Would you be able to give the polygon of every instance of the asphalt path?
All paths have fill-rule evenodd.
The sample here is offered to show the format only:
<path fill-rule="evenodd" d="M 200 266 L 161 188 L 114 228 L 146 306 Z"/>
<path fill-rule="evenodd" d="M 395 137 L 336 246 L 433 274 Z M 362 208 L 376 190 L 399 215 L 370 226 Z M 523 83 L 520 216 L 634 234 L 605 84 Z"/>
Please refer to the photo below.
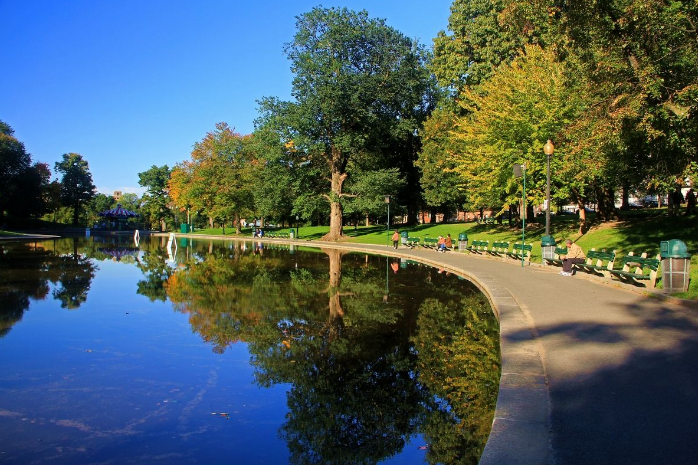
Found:
<path fill-rule="evenodd" d="M 500 319 L 502 359 L 502 376 L 493 429 L 480 464 L 550 464 L 561 465 L 584 464 L 698 464 L 698 308 L 695 303 L 663 298 L 607 279 L 592 279 L 580 274 L 567 278 L 558 274 L 559 268 L 539 266 L 523 266 L 518 262 L 455 252 L 440 253 L 422 248 L 394 250 L 390 247 L 350 244 L 331 244 L 339 247 L 401 256 L 448 269 L 472 280 L 488 295 Z M 316 241 L 304 245 L 320 246 Z"/>

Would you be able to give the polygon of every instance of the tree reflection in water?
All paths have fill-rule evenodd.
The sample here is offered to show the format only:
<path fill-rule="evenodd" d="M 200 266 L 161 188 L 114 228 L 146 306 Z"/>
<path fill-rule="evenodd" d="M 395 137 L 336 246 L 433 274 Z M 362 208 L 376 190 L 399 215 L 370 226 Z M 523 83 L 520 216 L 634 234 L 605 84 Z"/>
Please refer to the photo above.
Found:
<path fill-rule="evenodd" d="M 29 308 L 31 300 L 43 300 L 50 294 L 62 303 L 60 307 L 73 310 L 80 307 L 86 300 L 96 268 L 83 248 L 81 238 L 66 238 L 55 240 L 25 243 L 0 243 L 0 338 L 8 333 L 13 325 L 22 319 L 24 311 Z"/>
<path fill-rule="evenodd" d="M 289 383 L 287 421 L 279 431 L 289 448 L 293 464 L 375 463 L 400 453 L 409 439 L 420 433 L 430 443 L 426 459 L 431 463 L 478 463 L 492 422 L 499 378 L 498 325 L 485 298 L 471 284 L 428 267 L 412 266 L 387 278 L 385 258 L 350 254 L 334 249 L 296 254 L 294 264 L 283 251 L 266 250 L 263 255 L 250 252 L 257 249 L 236 243 L 213 245 L 200 245 L 179 270 L 169 275 L 163 287 L 177 310 L 188 314 L 191 327 L 220 354 L 237 341 L 247 342 L 258 385 L 268 387 L 278 383 Z M 389 285 L 390 299 L 383 298 Z"/>

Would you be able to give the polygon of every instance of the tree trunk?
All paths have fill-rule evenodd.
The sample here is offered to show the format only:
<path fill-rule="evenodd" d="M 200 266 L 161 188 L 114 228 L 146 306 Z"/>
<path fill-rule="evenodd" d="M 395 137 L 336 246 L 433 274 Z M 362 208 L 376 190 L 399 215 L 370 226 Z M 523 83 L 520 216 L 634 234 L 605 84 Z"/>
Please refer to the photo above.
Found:
<path fill-rule="evenodd" d="M 160 219 L 160 230 L 161 232 L 166 230 L 166 223 L 164 219 Z"/>
<path fill-rule="evenodd" d="M 620 210 L 623 211 L 627 211 L 630 209 L 629 200 L 629 189 L 627 185 L 623 185 L 622 188 L 622 192 L 621 196 L 622 198 Z"/>
<path fill-rule="evenodd" d="M 73 226 L 77 226 L 78 225 L 79 215 L 79 208 L 80 208 L 79 204 L 76 204 L 73 208 Z"/>
<path fill-rule="evenodd" d="M 340 200 L 342 193 L 342 189 L 343 183 L 347 176 L 347 174 L 342 172 L 333 166 L 331 181 L 330 210 L 330 231 L 321 239 L 328 241 L 335 241 L 341 238 L 342 234 L 343 218 L 343 209 Z"/>
<path fill-rule="evenodd" d="M 583 200 L 578 200 L 577 204 L 578 208 L 579 216 L 579 227 L 578 234 L 582 235 L 586 233 L 587 229 L 587 223 L 585 206 Z"/>
<path fill-rule="evenodd" d="M 615 209 L 615 204 L 614 200 L 615 194 L 612 188 L 604 187 L 597 193 L 598 205 L 598 214 L 599 218 L 603 221 L 608 221 L 613 219 L 617 219 L 617 215 Z"/>
<path fill-rule="evenodd" d="M 239 235 L 241 234 L 241 221 L 239 214 L 234 214 L 235 233 Z"/>

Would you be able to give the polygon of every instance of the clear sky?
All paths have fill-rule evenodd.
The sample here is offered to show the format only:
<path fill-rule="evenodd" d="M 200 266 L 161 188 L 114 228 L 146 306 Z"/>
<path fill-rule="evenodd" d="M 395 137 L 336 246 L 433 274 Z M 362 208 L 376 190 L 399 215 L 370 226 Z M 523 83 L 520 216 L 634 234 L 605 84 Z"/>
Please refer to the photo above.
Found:
<path fill-rule="evenodd" d="M 297 0 L 0 0 L 0 41 L 3 51 L 0 61 L 0 119 L 10 125 L 35 162 L 47 162 L 52 170 L 65 152 L 80 153 L 88 162 L 98 191 L 110 195 L 114 190 L 142 194 L 137 175 L 153 166 L 173 165 L 189 158 L 193 145 L 217 124 L 223 120 L 242 134 L 251 133 L 257 113 L 257 100 L 268 95 L 290 100 L 292 74 L 282 48 L 294 36 L 296 17 L 318 5 L 368 11 L 371 17 L 386 19 L 388 25 L 429 47 L 439 30 L 446 30 L 452 0 L 350 0 L 321 2 Z"/>

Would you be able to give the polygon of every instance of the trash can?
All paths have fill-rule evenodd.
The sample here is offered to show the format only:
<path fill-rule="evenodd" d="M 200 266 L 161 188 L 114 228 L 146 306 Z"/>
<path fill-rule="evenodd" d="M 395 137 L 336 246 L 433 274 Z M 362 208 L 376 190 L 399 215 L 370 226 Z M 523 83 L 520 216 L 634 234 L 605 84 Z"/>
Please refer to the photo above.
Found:
<path fill-rule="evenodd" d="M 468 240 L 467 233 L 463 232 L 459 234 L 458 241 L 458 249 L 459 251 L 463 251 L 467 250 Z"/>
<path fill-rule="evenodd" d="M 290 228 L 289 231 L 289 237 L 290 239 L 294 239 L 295 237 L 295 230 L 294 228 Z"/>
<path fill-rule="evenodd" d="M 551 236 L 547 235 L 543 235 L 541 239 L 541 248 L 542 252 L 543 264 L 547 265 L 549 260 L 554 259 L 555 250 L 556 246 L 556 240 Z"/>
<path fill-rule="evenodd" d="M 189 228 L 188 225 L 189 224 L 183 223 L 180 226 L 180 232 L 184 234 L 186 234 L 187 233 Z"/>
<path fill-rule="evenodd" d="M 682 241 L 677 239 L 660 242 L 660 251 L 662 271 L 662 279 L 664 291 L 669 293 L 684 292 L 688 291 L 690 272 L 690 261 L 691 255 L 688 253 L 686 244 Z"/>
<path fill-rule="evenodd" d="M 401 231 L 401 244 L 404 246 L 408 245 L 407 244 L 407 240 L 409 236 L 408 232 L 407 231 L 403 231 L 402 233 Z"/>

